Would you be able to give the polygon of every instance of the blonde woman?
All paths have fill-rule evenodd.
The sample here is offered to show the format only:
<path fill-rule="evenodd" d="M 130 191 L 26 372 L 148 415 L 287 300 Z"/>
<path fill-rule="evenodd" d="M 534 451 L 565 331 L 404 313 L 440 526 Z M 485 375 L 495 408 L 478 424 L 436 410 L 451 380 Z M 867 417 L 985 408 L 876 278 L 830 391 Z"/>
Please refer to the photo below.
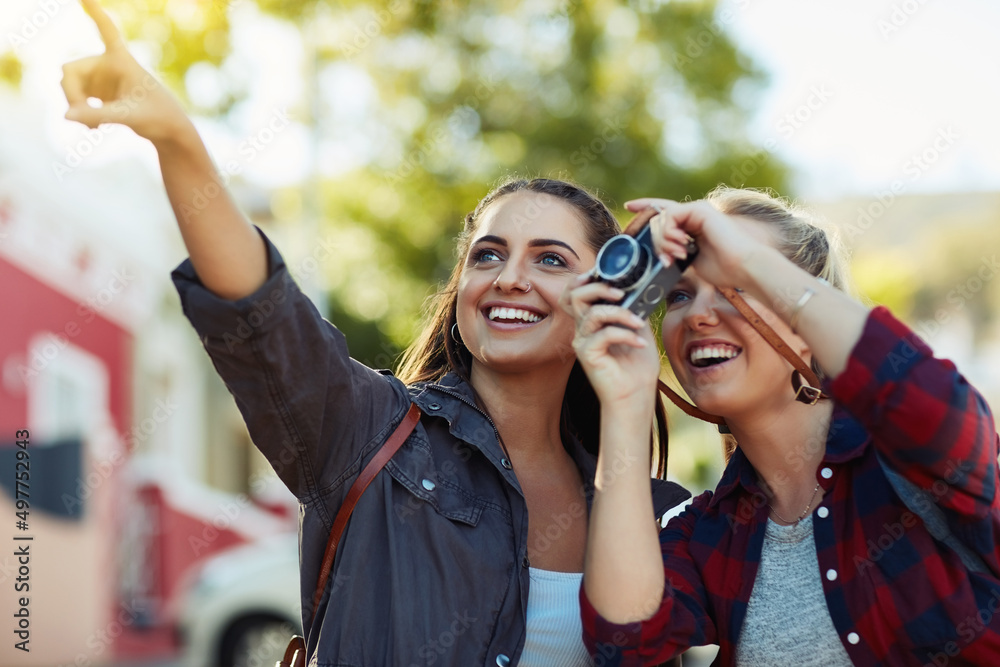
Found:
<path fill-rule="evenodd" d="M 605 284 L 581 284 L 563 300 L 579 320 L 575 350 L 601 401 L 601 449 L 581 596 L 585 637 L 591 651 L 608 665 L 652 665 L 695 645 L 718 644 L 720 665 L 1000 665 L 1000 502 L 997 497 L 998 439 L 989 407 L 949 361 L 934 358 L 927 345 L 882 307 L 870 310 L 843 292 L 841 271 L 825 234 L 781 201 L 761 193 L 721 188 L 698 203 L 645 199 L 628 203 L 633 212 L 654 206 L 662 210 L 651 222 L 656 248 L 665 263 L 684 256 L 687 237 L 694 237 L 700 253 L 668 296 L 661 341 L 676 378 L 706 417 L 721 424 L 734 448 L 716 490 L 702 494 L 661 532 L 653 521 L 642 465 L 609 476 L 607 466 L 619 456 L 641 457 L 646 450 L 660 359 L 648 325 L 639 325 L 621 308 L 593 303 L 612 299 Z M 821 396 L 735 307 L 741 297 L 804 363 L 821 372 Z M 901 498 L 904 483 L 919 487 L 926 512 Z M 937 512 L 945 532 L 927 528 Z"/>

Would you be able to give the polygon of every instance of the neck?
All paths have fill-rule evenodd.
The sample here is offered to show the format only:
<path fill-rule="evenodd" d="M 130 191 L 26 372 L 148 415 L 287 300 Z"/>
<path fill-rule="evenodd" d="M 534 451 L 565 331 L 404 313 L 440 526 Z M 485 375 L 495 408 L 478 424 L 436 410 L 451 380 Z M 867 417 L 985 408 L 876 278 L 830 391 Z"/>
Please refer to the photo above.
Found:
<path fill-rule="evenodd" d="M 565 389 L 572 366 L 568 366 L 564 372 L 552 372 L 502 373 L 474 363 L 471 372 L 471 383 L 496 426 L 516 468 L 519 461 L 523 464 L 541 460 L 564 453 L 559 427 Z"/>
<path fill-rule="evenodd" d="M 771 507 L 786 519 L 796 519 L 811 500 L 813 509 L 820 495 L 816 490 L 816 471 L 825 454 L 826 439 L 832 415 L 833 404 L 829 399 L 810 406 L 793 400 L 775 411 L 762 411 L 740 418 L 727 418 L 727 422 L 741 449 L 754 468 L 769 494 Z"/>

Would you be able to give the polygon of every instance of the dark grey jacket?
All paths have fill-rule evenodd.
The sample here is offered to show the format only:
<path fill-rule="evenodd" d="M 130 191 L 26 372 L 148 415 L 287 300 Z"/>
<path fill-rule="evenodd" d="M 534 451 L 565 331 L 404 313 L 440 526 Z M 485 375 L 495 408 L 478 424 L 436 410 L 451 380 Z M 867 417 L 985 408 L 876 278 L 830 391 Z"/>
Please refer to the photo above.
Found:
<path fill-rule="evenodd" d="M 454 375 L 439 383 L 407 387 L 387 371 L 376 372 L 350 358 L 344 336 L 321 316 L 292 280 L 278 251 L 268 240 L 269 279 L 255 294 L 235 302 L 219 299 L 201 285 L 188 260 L 172 273 L 184 310 L 241 410 L 253 440 L 300 502 L 300 554 L 303 619 L 311 665 L 344 666 L 516 665 L 524 643 L 528 589 L 528 514 L 515 473 L 504 466 L 495 428 L 473 403 L 468 385 Z M 401 420 L 412 399 L 424 413 L 414 432 L 362 497 L 344 534 L 324 600 L 314 617 L 310 608 L 324 549 L 334 516 L 360 470 Z M 659 515 L 690 496 L 676 484 L 654 481 L 654 504 Z M 588 505 L 596 461 L 578 442 L 567 446 L 588 485 Z"/>

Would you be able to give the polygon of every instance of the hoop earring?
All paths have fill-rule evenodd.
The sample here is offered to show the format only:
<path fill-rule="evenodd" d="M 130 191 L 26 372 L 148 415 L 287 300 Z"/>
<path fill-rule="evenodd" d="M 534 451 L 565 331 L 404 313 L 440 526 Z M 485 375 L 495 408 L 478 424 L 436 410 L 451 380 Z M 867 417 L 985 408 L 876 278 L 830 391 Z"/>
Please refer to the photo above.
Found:
<path fill-rule="evenodd" d="M 456 344 L 460 345 L 464 344 L 460 337 L 460 332 L 457 331 L 457 321 L 452 326 L 450 330 L 450 335 L 452 339 Z"/>

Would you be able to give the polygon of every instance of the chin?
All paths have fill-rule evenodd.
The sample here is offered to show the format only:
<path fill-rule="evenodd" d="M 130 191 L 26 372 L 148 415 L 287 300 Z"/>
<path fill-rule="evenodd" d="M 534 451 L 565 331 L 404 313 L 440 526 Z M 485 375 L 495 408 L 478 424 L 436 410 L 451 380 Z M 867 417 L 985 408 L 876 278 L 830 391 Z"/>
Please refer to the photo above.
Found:
<path fill-rule="evenodd" d="M 724 416 L 725 413 L 732 412 L 733 405 L 739 402 L 739 396 L 735 396 L 730 392 L 714 388 L 704 389 L 700 391 L 695 391 L 685 386 L 685 390 L 691 398 L 692 402 L 701 410 L 713 415 Z"/>
<path fill-rule="evenodd" d="M 474 355 L 476 362 L 492 371 L 504 373 L 519 373 L 531 370 L 535 370 L 545 362 L 537 357 L 539 356 L 516 351 L 490 350 Z"/>

